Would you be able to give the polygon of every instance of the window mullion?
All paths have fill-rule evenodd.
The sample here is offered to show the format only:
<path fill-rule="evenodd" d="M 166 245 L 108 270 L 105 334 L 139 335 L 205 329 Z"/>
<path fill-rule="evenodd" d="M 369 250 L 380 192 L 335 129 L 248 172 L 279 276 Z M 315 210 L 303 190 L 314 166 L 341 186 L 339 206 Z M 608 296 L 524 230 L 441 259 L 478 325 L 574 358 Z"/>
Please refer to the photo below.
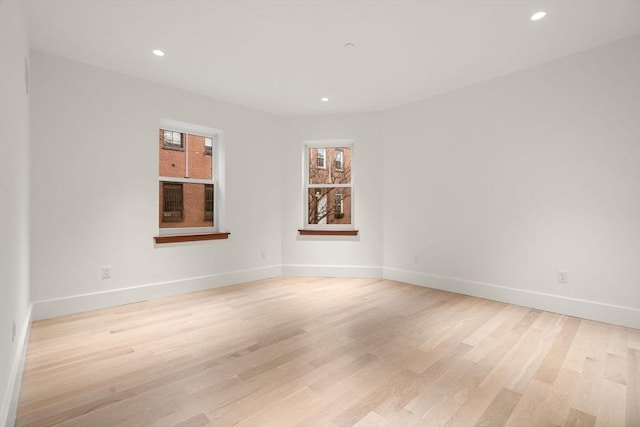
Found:
<path fill-rule="evenodd" d="M 307 188 L 351 188 L 353 184 L 307 184 Z"/>
<path fill-rule="evenodd" d="M 203 184 L 215 184 L 215 180 L 203 179 L 186 178 L 166 177 L 160 176 L 159 179 L 160 182 L 171 182 L 182 183 Z"/>

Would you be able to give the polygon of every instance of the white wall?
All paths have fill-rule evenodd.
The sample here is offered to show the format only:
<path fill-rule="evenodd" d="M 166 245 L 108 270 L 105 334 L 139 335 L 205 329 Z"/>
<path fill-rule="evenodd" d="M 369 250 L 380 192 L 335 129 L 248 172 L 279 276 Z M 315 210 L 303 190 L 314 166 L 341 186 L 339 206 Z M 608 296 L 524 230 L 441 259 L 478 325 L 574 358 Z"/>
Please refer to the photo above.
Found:
<path fill-rule="evenodd" d="M 25 74 L 25 62 L 28 58 L 28 43 L 25 26 L 19 5 L 14 1 L 0 1 L 0 426 L 13 417 L 12 402 L 15 380 L 18 375 L 21 354 L 29 320 L 29 175 L 29 98 L 26 93 Z M 16 322 L 16 337 L 12 337 L 12 322 Z"/>
<path fill-rule="evenodd" d="M 271 115 L 42 53 L 32 52 L 32 221 L 31 268 L 34 317 L 39 318 L 181 292 L 281 274 L 281 172 L 277 136 L 280 122 Z M 153 236 L 158 235 L 158 158 L 157 139 L 158 123 L 161 117 L 224 130 L 226 146 L 226 229 L 232 233 L 228 240 L 154 246 Z M 101 268 L 105 265 L 112 266 L 112 279 L 101 280 Z M 264 249 L 267 258 L 260 258 Z"/>
<path fill-rule="evenodd" d="M 385 196 L 384 259 L 386 277 L 608 321 L 640 327 L 640 39 L 636 37 L 623 40 L 524 71 L 388 112 L 384 115 L 385 155 Z M 568 270 L 569 284 L 557 284 L 556 270 Z"/>
<path fill-rule="evenodd" d="M 640 325 L 640 224 L 639 177 L 638 38 L 622 41 L 385 113 L 281 118 L 45 54 L 32 53 L 32 164 L 31 279 L 36 318 L 281 274 L 303 274 L 387 277 L 616 323 Z M 157 122 L 162 117 L 225 130 L 227 138 L 227 227 L 232 234 L 230 240 L 154 247 L 152 236 L 157 233 Z M 302 226 L 302 142 L 325 139 L 354 139 L 355 219 L 359 237 L 301 237 L 296 230 Z M 556 269 L 569 271 L 569 285 L 556 284 Z M 113 266 L 113 280 L 100 279 L 100 266 Z"/>
<path fill-rule="evenodd" d="M 298 275 L 331 275 L 376 277 L 382 274 L 382 140 L 380 134 L 379 116 L 375 114 L 352 114 L 289 118 L 285 119 L 282 134 L 282 158 L 281 162 L 283 173 L 282 214 L 282 254 L 285 274 Z M 334 237 L 299 236 L 298 231 L 303 225 L 303 193 L 302 164 L 303 142 L 310 140 L 331 140 L 350 139 L 354 141 L 352 166 L 354 177 L 354 223 L 359 232 L 358 237 Z"/>

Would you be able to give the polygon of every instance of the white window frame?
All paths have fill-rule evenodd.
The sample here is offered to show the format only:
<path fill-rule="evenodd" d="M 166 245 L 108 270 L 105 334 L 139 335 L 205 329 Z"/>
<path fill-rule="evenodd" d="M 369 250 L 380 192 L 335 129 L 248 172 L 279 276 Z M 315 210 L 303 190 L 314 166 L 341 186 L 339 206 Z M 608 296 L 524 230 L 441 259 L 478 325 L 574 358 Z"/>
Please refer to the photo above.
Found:
<path fill-rule="evenodd" d="M 337 150 L 333 153 L 335 154 L 334 163 L 336 171 L 343 171 L 344 167 L 344 152 L 340 147 L 339 151 Z M 337 166 L 338 162 L 338 158 L 337 153 L 340 153 L 340 167 Z"/>
<path fill-rule="evenodd" d="M 158 186 L 162 182 L 191 183 L 194 184 L 212 184 L 214 187 L 214 194 L 213 227 L 196 227 L 162 228 L 158 227 L 160 236 L 173 235 L 186 235 L 210 233 L 217 233 L 224 229 L 225 221 L 224 197 L 225 193 L 224 182 L 224 134 L 223 130 L 161 118 L 158 129 L 169 130 L 186 134 L 201 136 L 207 138 L 212 138 L 212 165 L 213 171 L 211 180 L 203 179 L 180 178 L 174 177 L 161 177 L 158 169 Z M 183 146 L 186 153 L 188 152 L 188 137 L 185 135 Z M 188 167 L 188 153 L 185 159 Z M 156 206 L 160 207 L 160 200 L 158 200 Z M 159 156 L 156 163 L 159 168 Z M 159 211 L 156 217 L 159 218 Z"/>
<path fill-rule="evenodd" d="M 205 141 L 204 142 L 205 150 L 205 154 L 208 155 L 213 155 L 213 149 L 217 135 L 213 135 L 215 136 L 206 136 L 204 137 Z M 209 147 L 210 146 L 206 143 L 209 141 L 210 141 L 211 147 L 211 153 L 207 153 L 207 147 Z"/>
<path fill-rule="evenodd" d="M 303 209 L 302 228 L 307 229 L 315 229 L 356 230 L 355 217 L 355 182 L 354 151 L 355 145 L 353 140 L 341 139 L 339 140 L 312 140 L 303 142 L 302 164 L 303 178 L 303 201 Z M 309 207 L 308 198 L 309 190 L 313 188 L 327 188 L 325 187 L 340 188 L 346 188 L 350 189 L 350 196 L 348 202 L 350 204 L 351 224 L 310 224 L 308 221 Z M 309 150 L 318 148 L 325 148 L 325 167 L 326 165 L 326 148 L 348 148 L 351 152 L 351 184 L 309 184 Z M 344 197 L 343 199 L 343 214 L 344 212 Z M 328 204 L 334 202 L 328 200 Z"/>
<path fill-rule="evenodd" d="M 344 215 L 344 196 L 341 190 L 340 192 L 336 192 L 334 195 L 335 211 L 334 215 L 336 218 L 342 218 Z M 338 217 L 338 215 L 341 215 L 341 217 Z M 339 210 L 338 208 L 339 205 Z"/>
<path fill-rule="evenodd" d="M 163 129 L 163 148 L 178 150 L 184 150 L 185 148 L 186 142 L 183 137 L 181 132 L 169 129 Z M 165 132 L 171 132 L 171 142 L 167 144 L 167 140 L 165 136 Z M 172 142 L 175 140 L 175 134 L 180 134 L 180 143 L 179 145 Z"/>
<path fill-rule="evenodd" d="M 321 147 L 317 147 L 316 150 L 316 165 L 321 156 L 319 154 L 322 149 L 322 157 L 323 163 L 322 161 L 322 166 L 316 166 L 320 169 L 325 169 L 327 168 L 326 149 L 327 148 Z"/>

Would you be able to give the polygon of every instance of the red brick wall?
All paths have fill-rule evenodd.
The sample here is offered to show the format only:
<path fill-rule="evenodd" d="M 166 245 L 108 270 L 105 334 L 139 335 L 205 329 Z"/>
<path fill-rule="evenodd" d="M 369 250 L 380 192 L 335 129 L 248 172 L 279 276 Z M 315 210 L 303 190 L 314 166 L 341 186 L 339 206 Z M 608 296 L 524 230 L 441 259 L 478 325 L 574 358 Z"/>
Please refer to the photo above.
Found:
<path fill-rule="evenodd" d="M 162 130 L 160 130 L 159 142 L 160 160 L 159 170 L 160 176 L 184 178 L 186 173 L 185 153 L 184 149 L 165 148 L 163 145 L 163 141 Z"/>
<path fill-rule="evenodd" d="M 212 155 L 205 154 L 205 146 L 204 142 L 205 138 L 201 136 L 192 135 L 188 135 L 189 171 L 189 178 L 200 179 L 212 179 Z"/>

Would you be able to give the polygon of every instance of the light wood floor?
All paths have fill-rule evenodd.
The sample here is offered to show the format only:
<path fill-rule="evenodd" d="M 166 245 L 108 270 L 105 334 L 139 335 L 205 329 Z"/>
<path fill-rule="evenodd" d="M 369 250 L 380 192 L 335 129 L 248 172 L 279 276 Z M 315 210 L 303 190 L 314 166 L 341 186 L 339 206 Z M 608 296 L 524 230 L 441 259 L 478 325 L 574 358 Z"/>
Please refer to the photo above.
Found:
<path fill-rule="evenodd" d="M 17 426 L 275 426 L 561 426 L 640 426 L 640 331 L 383 280 L 279 278 L 139 303 L 33 323 L 18 415 Z"/>

